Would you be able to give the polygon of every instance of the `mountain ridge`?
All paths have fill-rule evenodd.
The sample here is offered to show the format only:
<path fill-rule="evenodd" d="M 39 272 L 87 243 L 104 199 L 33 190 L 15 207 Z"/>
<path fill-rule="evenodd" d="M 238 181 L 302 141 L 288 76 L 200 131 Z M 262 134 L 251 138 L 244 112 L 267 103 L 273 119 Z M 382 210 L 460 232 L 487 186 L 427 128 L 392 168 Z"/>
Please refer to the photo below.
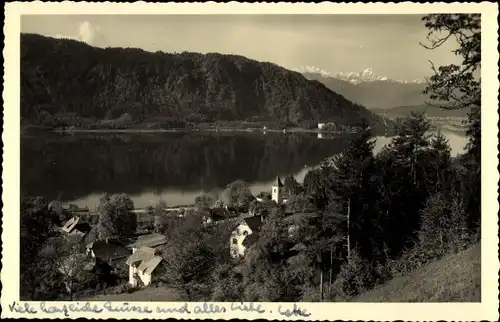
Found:
<path fill-rule="evenodd" d="M 353 83 L 333 77 L 325 76 L 325 74 L 313 73 L 305 73 L 303 74 L 307 79 L 316 80 L 323 83 L 326 87 L 333 91 L 342 95 L 352 102 L 365 106 L 369 109 L 387 109 L 399 106 L 423 105 L 428 100 L 428 96 L 422 93 L 426 85 L 422 83 L 406 83 L 386 81 L 379 80 L 368 82 Z"/>
<path fill-rule="evenodd" d="M 153 53 L 135 48 L 97 48 L 75 40 L 51 38 L 35 34 L 21 34 L 21 112 L 22 120 L 34 123 L 42 123 L 47 120 L 60 119 L 61 115 L 96 120 L 116 120 L 127 114 L 127 122 L 142 122 L 152 119 L 166 118 L 192 122 L 209 122 L 224 120 L 276 121 L 296 125 L 306 122 L 331 121 L 343 126 L 354 126 L 363 118 L 374 124 L 382 124 L 381 118 L 360 105 L 351 102 L 341 95 L 336 93 L 317 80 L 309 80 L 299 73 L 290 71 L 273 63 L 255 61 L 242 56 L 213 53 L 203 54 L 186 52 L 173 54 L 160 52 Z"/>
<path fill-rule="evenodd" d="M 319 74 L 324 77 L 328 77 L 335 78 L 339 80 L 346 81 L 353 84 L 367 83 L 380 81 L 396 83 L 409 84 L 425 84 L 425 81 L 417 79 L 411 81 L 405 80 L 400 80 L 392 79 L 386 76 L 380 76 L 375 74 L 372 68 L 366 68 L 360 72 L 342 72 L 332 73 L 321 68 L 313 66 L 304 66 L 297 68 L 291 70 L 293 70 L 303 74 Z"/>

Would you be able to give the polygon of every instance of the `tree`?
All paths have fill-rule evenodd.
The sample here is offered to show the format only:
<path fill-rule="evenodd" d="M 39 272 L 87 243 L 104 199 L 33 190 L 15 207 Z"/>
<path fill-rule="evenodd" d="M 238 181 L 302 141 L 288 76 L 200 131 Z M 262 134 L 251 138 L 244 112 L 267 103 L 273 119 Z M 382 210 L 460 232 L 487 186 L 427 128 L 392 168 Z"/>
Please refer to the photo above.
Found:
<path fill-rule="evenodd" d="M 341 266 L 339 274 L 338 274 L 332 287 L 333 291 L 330 296 L 332 300 L 346 300 L 360 294 L 361 293 L 372 288 L 375 284 L 375 274 L 372 267 L 369 262 L 364 259 L 355 251 L 352 251 L 351 260 L 345 263 Z"/>
<path fill-rule="evenodd" d="M 469 234 L 467 224 L 467 218 L 459 198 L 449 194 L 438 192 L 427 200 L 425 208 L 422 211 L 422 225 L 419 234 L 419 239 L 420 245 L 429 259 L 437 258 L 447 253 L 462 250 L 466 247 L 469 239 Z"/>
<path fill-rule="evenodd" d="M 272 208 L 276 205 L 273 201 L 266 200 L 266 201 L 261 202 L 257 200 L 254 200 L 250 203 L 249 208 L 249 213 L 254 215 L 257 216 L 261 215 L 262 216 L 267 216 L 270 212 Z"/>
<path fill-rule="evenodd" d="M 240 208 L 241 207 L 248 207 L 250 203 L 254 198 L 251 192 L 249 185 L 245 182 L 241 180 L 237 180 L 229 184 L 224 191 L 223 196 L 223 200 L 226 205 Z"/>
<path fill-rule="evenodd" d="M 272 198 L 272 197 L 271 193 L 270 193 L 266 191 L 261 191 L 257 196 L 257 198 L 260 198 L 264 200 L 271 200 Z"/>
<path fill-rule="evenodd" d="M 57 214 L 50 210 L 45 199 L 39 197 L 35 198 L 22 198 L 20 208 L 20 261 L 21 283 L 21 295 L 26 298 L 31 299 L 35 298 L 39 292 L 40 276 L 40 269 L 43 265 L 42 261 L 38 261 L 40 251 L 46 241 L 50 238 L 56 235 L 57 229 L 60 224 Z"/>
<path fill-rule="evenodd" d="M 313 202 L 311 197 L 303 193 L 301 193 L 297 195 L 291 195 L 287 201 L 285 208 L 287 209 L 287 212 L 294 213 L 313 213 L 317 211 L 317 209 Z"/>
<path fill-rule="evenodd" d="M 95 266 L 95 260 L 91 259 L 88 255 L 82 252 L 78 244 L 59 237 L 58 238 L 54 238 L 47 242 L 42 252 L 45 257 L 51 259 L 52 265 L 51 269 L 59 273 L 60 277 L 60 280 L 63 284 L 69 297 L 69 300 L 73 300 L 75 292 L 86 288 L 94 281 L 95 277 L 92 272 Z"/>
<path fill-rule="evenodd" d="M 469 138 L 467 146 L 468 151 L 461 161 L 468 172 L 463 178 L 469 187 L 481 187 L 481 181 L 481 67 L 481 14 L 471 13 L 473 14 L 429 14 L 422 19 L 429 30 L 428 39 L 429 44 L 422 46 L 432 50 L 440 47 L 451 39 L 456 41 L 459 47 L 452 51 L 463 59 L 461 65 L 452 64 L 436 68 L 431 62 L 431 67 L 434 74 L 428 79 L 428 85 L 423 93 L 430 93 L 430 98 L 439 101 L 433 105 L 448 109 L 469 109 L 467 134 Z M 479 231 L 480 225 L 480 214 L 481 202 L 480 189 L 474 189 L 463 195 L 466 211 L 469 215 L 468 223 L 470 228 Z"/>
<path fill-rule="evenodd" d="M 451 149 L 445 136 L 440 131 L 431 138 L 430 147 L 429 165 L 432 170 L 428 177 L 428 183 L 430 194 L 440 191 L 450 191 L 452 188 L 452 174 Z"/>
<path fill-rule="evenodd" d="M 415 243 L 420 223 L 420 211 L 423 207 L 429 194 L 428 183 L 429 176 L 435 172 L 432 168 L 432 152 L 429 132 L 430 122 L 421 114 L 410 113 L 410 115 L 400 120 L 396 127 L 397 135 L 392 140 L 377 156 L 377 164 L 378 178 L 376 178 L 380 198 L 376 202 L 380 220 L 384 229 L 385 241 L 392 256 L 398 256 L 406 248 Z"/>
<path fill-rule="evenodd" d="M 185 292 L 189 300 L 194 300 L 202 298 L 209 298 L 211 290 L 210 277 L 222 254 L 216 250 L 219 250 L 209 241 L 213 241 L 207 227 L 203 225 L 202 217 L 195 214 L 182 218 L 168 236 L 168 242 L 162 254 L 165 260 L 166 269 L 161 278 L 164 282 Z M 226 244 L 228 239 L 218 239 Z"/>
<path fill-rule="evenodd" d="M 130 197 L 125 194 L 118 194 L 108 195 L 106 194 L 101 198 L 99 206 L 99 220 L 98 224 L 99 236 L 101 239 L 113 236 L 128 237 L 132 236 L 136 232 L 137 224 L 137 216 L 131 211 L 134 209 L 134 205 Z"/>
<path fill-rule="evenodd" d="M 217 266 L 213 273 L 213 280 L 214 288 L 211 297 L 211 301 L 229 301 L 233 302 L 238 301 L 243 301 L 243 295 L 242 297 L 244 291 L 241 274 L 237 273 L 235 270 L 235 266 L 229 263 L 225 263 Z"/>
<path fill-rule="evenodd" d="M 370 255 L 373 248 L 372 240 L 368 237 L 374 234 L 374 227 L 375 213 L 373 205 L 377 197 L 376 193 L 378 190 L 374 187 L 372 178 L 373 178 L 375 167 L 375 159 L 373 155 L 374 142 L 372 139 L 372 134 L 368 123 L 362 122 L 360 125 L 361 131 L 353 138 L 348 147 L 341 154 L 336 156 L 331 163 L 329 171 L 329 185 L 332 192 L 329 196 L 330 211 L 328 213 L 335 216 L 335 214 L 344 214 L 346 219 L 347 245 L 348 256 L 352 246 L 358 246 L 363 256 Z M 330 221 L 335 225 L 339 221 L 332 218 Z M 331 227 L 327 229 L 331 231 Z"/>
<path fill-rule="evenodd" d="M 292 175 L 290 175 L 285 178 L 284 185 L 285 191 L 290 195 L 296 195 L 301 193 L 303 189 L 302 188 Z"/>
<path fill-rule="evenodd" d="M 434 73 L 428 80 L 428 84 L 424 93 L 430 93 L 430 99 L 441 101 L 436 106 L 448 109 L 457 109 L 470 108 L 468 134 L 470 138 L 469 149 L 479 161 L 481 133 L 480 127 L 481 91 L 481 79 L 480 75 L 481 61 L 481 14 L 431 14 L 422 18 L 429 31 L 427 38 L 429 45 L 423 45 L 424 47 L 432 50 L 440 47 L 451 38 L 457 41 L 459 47 L 452 51 L 462 58 L 462 65 L 451 64 L 437 68 L 431 63 L 431 67 Z"/>
<path fill-rule="evenodd" d="M 194 201 L 195 206 L 201 208 L 209 208 L 213 206 L 214 205 L 214 201 L 213 198 L 208 195 L 204 194 L 203 195 L 197 196 Z"/>
<path fill-rule="evenodd" d="M 284 301 L 298 298 L 299 296 L 296 286 L 290 277 L 290 267 L 286 264 L 288 245 L 288 232 L 286 223 L 284 221 L 284 214 L 281 209 L 275 208 L 268 217 L 264 224 L 261 228 L 258 239 L 254 245 L 246 250 L 241 269 L 243 277 L 244 289 L 245 291 L 244 296 L 247 301 Z"/>

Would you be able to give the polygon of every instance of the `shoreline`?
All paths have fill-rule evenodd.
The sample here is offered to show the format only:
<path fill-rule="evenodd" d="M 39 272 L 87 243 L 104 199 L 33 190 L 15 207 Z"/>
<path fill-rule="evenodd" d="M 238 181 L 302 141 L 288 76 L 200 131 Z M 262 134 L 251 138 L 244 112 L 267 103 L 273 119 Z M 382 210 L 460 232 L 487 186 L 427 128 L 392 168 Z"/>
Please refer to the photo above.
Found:
<path fill-rule="evenodd" d="M 229 133 L 233 132 L 256 133 L 307 133 L 337 134 L 348 134 L 357 133 L 354 131 L 322 131 L 318 129 L 310 129 L 292 128 L 283 130 L 273 129 L 266 129 L 266 130 L 254 128 L 236 128 L 224 127 L 222 128 L 195 128 L 183 129 L 179 128 L 171 129 L 55 129 L 49 130 L 49 132 L 58 133 L 194 133 L 192 132 L 201 133 L 214 132 L 212 133 L 222 132 Z"/>

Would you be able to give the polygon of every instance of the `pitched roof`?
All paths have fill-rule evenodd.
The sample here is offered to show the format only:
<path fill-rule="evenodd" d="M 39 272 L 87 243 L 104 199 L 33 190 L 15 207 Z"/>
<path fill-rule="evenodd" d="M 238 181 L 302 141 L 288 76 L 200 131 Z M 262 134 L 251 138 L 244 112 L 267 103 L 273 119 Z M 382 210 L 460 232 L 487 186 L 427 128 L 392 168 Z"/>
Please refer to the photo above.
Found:
<path fill-rule="evenodd" d="M 248 247 L 256 243 L 259 237 L 259 234 L 257 233 L 253 233 L 251 234 L 246 236 L 242 243 L 243 246 Z"/>
<path fill-rule="evenodd" d="M 131 265 L 135 263 L 144 261 L 148 261 L 155 256 L 155 252 L 154 249 L 147 247 L 141 247 L 136 251 L 127 259 L 126 263 L 127 265 Z"/>
<path fill-rule="evenodd" d="M 279 187 L 283 187 L 283 185 L 279 176 L 278 176 L 275 182 L 274 181 L 274 185 Z"/>
<path fill-rule="evenodd" d="M 150 247 L 152 248 L 166 244 L 166 238 L 164 235 L 158 234 L 154 233 L 156 234 L 152 234 L 141 236 L 139 236 L 135 242 L 129 245 L 129 247 L 137 248 L 142 247 Z"/>
<path fill-rule="evenodd" d="M 210 215 L 211 215 L 213 220 L 216 221 L 224 220 L 230 218 L 231 218 L 231 212 L 224 208 L 213 208 L 211 209 L 210 210 Z"/>
<path fill-rule="evenodd" d="M 262 216 L 254 216 L 252 217 L 248 217 L 244 218 L 245 223 L 249 226 L 253 233 L 254 232 L 258 232 L 263 224 L 262 220 Z"/>
<path fill-rule="evenodd" d="M 121 244 L 115 241 L 111 241 L 99 240 L 94 242 L 86 247 L 91 248 L 96 258 L 100 259 L 107 262 L 113 260 L 117 259 L 124 258 L 130 255 L 130 251 Z"/>
<path fill-rule="evenodd" d="M 158 256 L 153 256 L 152 258 L 146 261 L 142 261 L 138 268 L 138 270 L 143 272 L 144 273 L 151 273 L 158 265 L 162 260 L 162 257 Z"/>
<path fill-rule="evenodd" d="M 87 232 L 90 231 L 90 225 L 83 221 L 80 217 L 76 216 L 74 216 L 66 222 L 64 226 L 61 229 L 65 232 L 69 233 L 75 229 L 79 230 L 83 232 Z"/>

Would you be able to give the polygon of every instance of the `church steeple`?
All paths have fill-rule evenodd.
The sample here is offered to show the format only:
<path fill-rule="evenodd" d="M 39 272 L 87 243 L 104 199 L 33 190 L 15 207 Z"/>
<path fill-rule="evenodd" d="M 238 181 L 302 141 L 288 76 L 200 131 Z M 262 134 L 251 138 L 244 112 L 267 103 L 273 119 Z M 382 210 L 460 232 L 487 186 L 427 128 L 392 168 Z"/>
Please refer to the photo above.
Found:
<path fill-rule="evenodd" d="M 277 178 L 272 187 L 272 200 L 276 202 L 277 204 L 281 204 L 282 203 L 283 195 L 283 185 L 279 176 L 277 176 Z"/>
<path fill-rule="evenodd" d="M 275 183 L 275 185 L 279 187 L 283 187 L 283 185 L 279 176 L 278 175 Z"/>

